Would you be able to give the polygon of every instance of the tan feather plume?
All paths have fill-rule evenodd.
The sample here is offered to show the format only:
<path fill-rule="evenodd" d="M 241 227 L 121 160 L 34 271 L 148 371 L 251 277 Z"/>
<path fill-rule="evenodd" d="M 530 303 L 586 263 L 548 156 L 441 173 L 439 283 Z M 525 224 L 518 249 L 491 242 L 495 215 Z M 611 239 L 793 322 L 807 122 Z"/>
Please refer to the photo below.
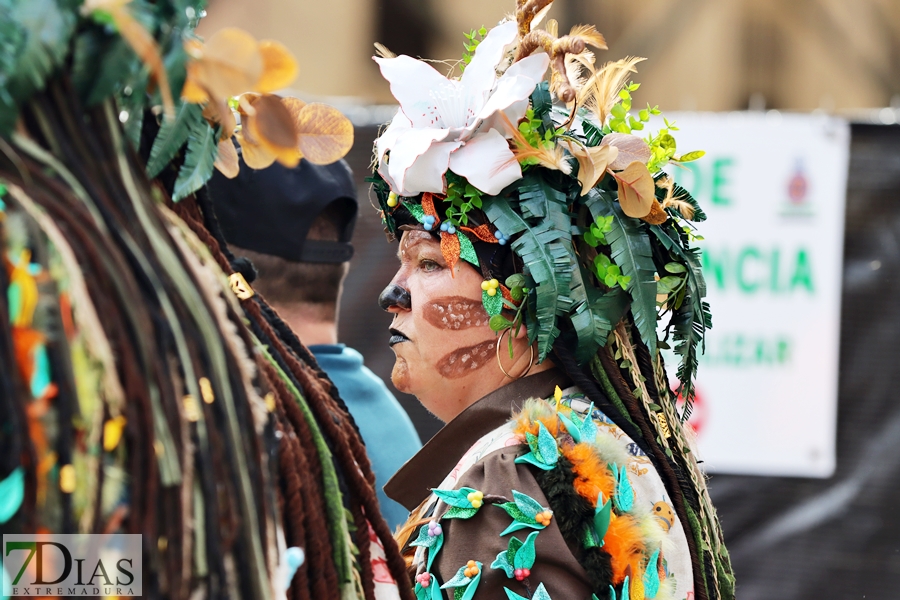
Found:
<path fill-rule="evenodd" d="M 578 94 L 578 104 L 588 107 L 596 116 L 599 123 L 604 123 L 610 110 L 619 100 L 618 95 L 631 74 L 637 72 L 635 64 L 647 59 L 640 57 L 627 57 L 618 61 L 607 63 L 590 77 Z"/>
<path fill-rule="evenodd" d="M 662 208 L 667 208 L 672 207 L 679 211 L 684 218 L 692 221 L 694 214 L 694 209 L 692 205 L 678 197 L 674 197 L 674 180 L 668 176 L 660 178 L 656 183 L 657 187 L 666 191 L 666 197 L 661 203 Z"/>
<path fill-rule="evenodd" d="M 500 114 L 505 121 L 514 143 L 512 150 L 516 160 L 520 161 L 528 159 L 535 159 L 541 165 L 547 168 L 558 170 L 566 174 L 570 174 L 572 170 L 572 164 L 568 161 L 562 148 L 556 144 L 551 147 L 542 147 L 536 148 L 530 145 L 524 136 L 502 111 Z"/>
<path fill-rule="evenodd" d="M 374 44 L 376 55 L 382 58 L 395 58 L 397 55 L 393 52 L 389 50 L 386 46 L 376 41 Z"/>
<path fill-rule="evenodd" d="M 581 39 L 587 44 L 599 49 L 608 49 L 604 36 L 592 25 L 585 25 L 583 24 L 574 26 L 569 33 L 569 37 L 576 37 Z"/>

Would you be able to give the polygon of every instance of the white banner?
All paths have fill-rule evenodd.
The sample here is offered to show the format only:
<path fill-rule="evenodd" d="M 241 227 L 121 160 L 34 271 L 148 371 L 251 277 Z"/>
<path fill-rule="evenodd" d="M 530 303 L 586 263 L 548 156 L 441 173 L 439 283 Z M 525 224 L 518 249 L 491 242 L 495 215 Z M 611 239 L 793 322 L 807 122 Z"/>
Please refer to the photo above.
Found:
<path fill-rule="evenodd" d="M 698 397 L 692 422 L 698 431 L 701 457 L 707 471 L 742 474 L 828 477 L 834 472 L 844 218 L 850 129 L 847 122 L 824 116 L 770 114 L 752 113 L 667 115 L 680 127 L 675 135 L 680 153 L 702 149 L 707 155 L 686 169 L 670 169 L 680 184 L 693 193 L 709 217 L 698 226 L 706 281 L 713 318 L 699 370 Z M 674 377 L 675 356 L 667 357 Z"/>

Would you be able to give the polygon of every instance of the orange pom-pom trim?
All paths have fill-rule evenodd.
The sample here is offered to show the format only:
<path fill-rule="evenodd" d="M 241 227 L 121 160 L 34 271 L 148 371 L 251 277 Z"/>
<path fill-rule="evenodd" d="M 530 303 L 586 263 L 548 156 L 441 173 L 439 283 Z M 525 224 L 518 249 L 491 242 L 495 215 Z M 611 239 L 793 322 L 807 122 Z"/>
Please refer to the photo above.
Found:
<path fill-rule="evenodd" d="M 562 453 L 573 466 L 573 470 L 576 475 L 574 486 L 578 494 L 596 506 L 598 495 L 602 492 L 604 500 L 611 498 L 615 490 L 615 481 L 606 463 L 590 445 L 581 443 L 570 447 L 562 447 Z"/>

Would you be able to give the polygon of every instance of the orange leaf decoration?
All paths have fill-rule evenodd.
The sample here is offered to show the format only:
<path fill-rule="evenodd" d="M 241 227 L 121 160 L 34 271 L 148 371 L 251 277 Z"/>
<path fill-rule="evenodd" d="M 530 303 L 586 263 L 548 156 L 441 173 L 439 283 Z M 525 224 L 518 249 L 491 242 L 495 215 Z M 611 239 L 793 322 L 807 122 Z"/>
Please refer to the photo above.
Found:
<path fill-rule="evenodd" d="M 189 101 L 197 101 L 200 90 L 208 97 L 221 100 L 235 96 L 255 86 L 263 74 L 263 57 L 258 43 L 254 37 L 239 28 L 226 28 L 214 33 L 204 45 L 193 43 L 186 44 L 186 50 L 195 60 L 188 64 L 188 78 L 182 95 Z"/>
<path fill-rule="evenodd" d="M 655 196 L 655 186 L 653 178 L 645 164 L 635 160 L 619 173 L 615 173 L 614 176 L 618 184 L 618 199 L 623 212 L 630 217 L 641 218 L 646 217 L 651 211 Z"/>
<path fill-rule="evenodd" d="M 646 141 L 632 134 L 610 133 L 605 136 L 601 142 L 600 146 L 604 147 L 608 146 L 616 148 L 618 151 L 616 155 L 612 155 L 612 160 L 609 165 L 609 168 L 615 171 L 623 170 L 635 161 L 640 162 L 646 165 L 649 161 L 651 157 L 651 152 L 649 146 Z"/>
<path fill-rule="evenodd" d="M 452 276 L 454 276 L 455 266 L 459 259 L 461 246 L 458 236 L 455 234 L 451 234 L 441 231 L 441 252 L 450 270 Z"/>
<path fill-rule="evenodd" d="M 435 217 L 435 225 L 438 225 L 440 223 L 440 219 L 436 211 L 434 204 L 433 197 L 433 193 L 427 192 L 422 195 L 421 205 L 425 215 L 429 215 Z"/>
<path fill-rule="evenodd" d="M 304 157 L 314 164 L 330 164 L 345 156 L 352 146 L 354 137 L 353 125 L 345 116 L 336 109 L 327 105 L 319 103 L 310 103 L 303 107 L 298 113 L 295 123 L 300 138 L 299 147 Z"/>
<path fill-rule="evenodd" d="M 491 232 L 490 227 L 486 224 L 481 224 L 474 228 L 472 228 L 463 226 L 459 228 L 460 230 L 473 235 L 480 240 L 489 243 L 498 243 L 498 241 L 494 234 Z"/>
<path fill-rule="evenodd" d="M 261 146 L 248 139 L 240 132 L 234 134 L 242 149 L 242 156 L 246 165 L 253 169 L 263 169 L 272 165 L 275 161 L 276 157 Z"/>
<path fill-rule="evenodd" d="M 271 40 L 264 40 L 259 43 L 259 49 L 263 62 L 263 73 L 255 87 L 256 91 L 264 93 L 277 91 L 290 85 L 295 79 L 299 70 L 296 60 L 289 50 L 281 43 Z"/>
<path fill-rule="evenodd" d="M 239 172 L 239 159 L 235 148 L 230 138 L 219 140 L 218 149 L 218 153 L 214 165 L 223 175 L 230 179 L 236 178 Z"/>
<path fill-rule="evenodd" d="M 299 162 L 301 155 L 297 148 L 298 141 L 291 112 L 276 95 L 243 94 L 239 100 L 239 110 L 242 116 L 242 135 L 239 140 L 243 149 L 247 145 L 256 146 L 250 151 L 258 156 L 250 159 L 245 158 L 245 162 L 253 168 L 265 168 L 252 166 L 249 161 L 267 166 L 276 160 L 288 167 L 295 167 Z"/>

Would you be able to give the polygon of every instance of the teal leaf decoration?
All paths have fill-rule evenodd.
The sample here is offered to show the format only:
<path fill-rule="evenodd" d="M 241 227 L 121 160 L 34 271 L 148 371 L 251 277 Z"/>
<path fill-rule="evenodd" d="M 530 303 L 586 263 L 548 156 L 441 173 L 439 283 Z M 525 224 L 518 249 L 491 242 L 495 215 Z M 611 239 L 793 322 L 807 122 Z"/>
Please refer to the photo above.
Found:
<path fill-rule="evenodd" d="M 621 591 L 619 596 L 617 598 L 614 588 L 610 585 L 610 600 L 629 600 L 629 576 L 626 576 L 622 585 Z"/>
<path fill-rule="evenodd" d="M 464 566 L 459 568 L 455 575 L 447 582 L 441 586 L 441 589 L 445 589 L 459 587 L 464 586 L 473 580 L 465 575 L 465 571 L 467 567 Z"/>
<path fill-rule="evenodd" d="M 203 120 L 190 129 L 185 159 L 180 169 L 174 186 L 173 201 L 181 200 L 201 188 L 211 178 L 218 151 L 218 128 L 212 128 Z"/>
<path fill-rule="evenodd" d="M 516 521 L 519 521 L 523 523 L 529 523 L 535 520 L 534 519 L 521 511 L 519 507 L 513 502 L 507 502 L 497 505 L 497 506 L 507 512 L 508 515 Z"/>
<path fill-rule="evenodd" d="M 512 493 L 515 504 L 522 514 L 533 520 L 536 516 L 538 514 L 547 510 L 538 502 L 526 494 L 513 490 Z M 554 450 L 555 448 L 555 440 L 554 442 Z"/>
<path fill-rule="evenodd" d="M 537 441 L 537 436 L 527 431 L 525 435 L 526 437 L 526 441 L 531 451 L 537 454 L 539 454 L 538 446 Z"/>
<path fill-rule="evenodd" d="M 525 272 L 535 284 L 530 287 L 534 290 L 535 314 L 537 320 L 536 337 L 538 344 L 538 362 L 542 361 L 550 351 L 560 331 L 556 323 L 557 314 L 567 314 L 572 301 L 568 296 L 573 263 L 572 253 L 565 245 L 571 246 L 571 236 L 569 219 L 565 206 L 549 201 L 548 206 L 553 206 L 552 213 L 532 227 L 511 207 L 506 197 L 494 197 L 484 204 L 484 211 L 495 226 L 509 236 L 519 234 L 510 247 L 523 259 Z M 533 335 L 533 329 L 529 326 L 529 333 Z"/>
<path fill-rule="evenodd" d="M 514 462 L 516 464 L 530 464 L 542 470 L 547 471 L 553 469 L 555 465 L 546 464 L 538 459 L 532 451 L 522 456 L 516 458 Z"/>
<path fill-rule="evenodd" d="M 660 587 L 659 568 L 658 566 L 659 550 L 658 548 L 651 556 L 647 565 L 643 579 L 645 597 L 651 600 L 657 596 Z"/>
<path fill-rule="evenodd" d="M 616 481 L 616 490 L 613 499 L 617 509 L 621 512 L 627 512 L 632 509 L 634 501 L 634 491 L 630 483 L 627 473 L 627 466 L 621 466 L 611 463 L 610 468 Z"/>
<path fill-rule="evenodd" d="M 531 600 L 552 600 L 543 583 L 540 583 L 531 597 Z M 504 587 L 508 600 L 528 600 L 528 599 L 519 595 Z"/>
<path fill-rule="evenodd" d="M 501 293 L 497 292 L 494 296 L 490 296 L 486 291 L 482 290 L 482 302 L 485 309 L 490 316 L 495 316 L 501 313 L 503 306 L 503 299 Z"/>
<path fill-rule="evenodd" d="M 413 217 L 420 223 L 424 222 L 424 210 L 420 204 L 406 201 L 403 201 L 403 204 Z"/>
<path fill-rule="evenodd" d="M 655 267 L 649 235 L 642 228 L 642 221 L 626 216 L 609 192 L 594 189 L 586 197 L 586 203 L 594 218 L 612 216 L 612 230 L 606 234 L 606 239 L 611 249 L 611 259 L 631 281 L 627 289 L 632 299 L 631 308 L 637 328 L 643 341 L 649 348 L 651 355 L 655 355 L 656 347 L 656 322 L 657 324 Z"/>
<path fill-rule="evenodd" d="M 459 598 L 459 600 L 472 600 L 474 596 L 481 578 L 482 573 L 481 569 L 482 565 L 479 561 L 478 565 L 479 567 L 479 572 L 465 588 L 464 592 Z"/>
<path fill-rule="evenodd" d="M 533 566 L 536 559 L 535 544 L 535 540 L 539 533 L 538 530 L 530 533 L 519 549 L 515 553 L 513 561 L 513 565 L 515 569 L 523 568 L 530 570 Z"/>
<path fill-rule="evenodd" d="M 428 555 L 426 568 L 430 573 L 432 565 L 443 545 L 444 541 L 443 533 L 438 536 L 435 536 L 436 541 L 434 545 L 428 549 Z"/>
<path fill-rule="evenodd" d="M 436 577 L 432 576 L 430 579 L 430 584 L 428 588 L 425 588 L 417 582 L 415 588 L 416 600 L 443 600 L 443 595 L 438 584 Z"/>
<path fill-rule="evenodd" d="M 494 561 L 490 565 L 492 569 L 502 569 L 508 578 L 513 578 L 515 569 L 509 559 L 509 553 L 507 549 L 499 553 Z M 516 539 L 515 537 L 510 539 Z"/>
<path fill-rule="evenodd" d="M 442 592 L 439 584 L 436 577 L 432 576 L 430 582 L 431 600 L 444 600 L 444 596 Z"/>
<path fill-rule="evenodd" d="M 576 443 L 584 442 L 593 442 L 596 438 L 597 432 L 597 428 L 592 418 L 594 408 L 592 402 L 589 409 L 583 419 L 578 418 L 574 409 L 569 416 L 559 411 L 558 416 Z"/>
<path fill-rule="evenodd" d="M 468 494 L 475 492 L 474 488 L 465 487 L 459 488 L 461 489 L 451 490 L 433 489 L 432 492 L 448 505 L 452 507 L 472 508 L 472 504 L 468 499 Z"/>
<path fill-rule="evenodd" d="M 480 510 L 473 507 L 466 508 L 464 507 L 452 507 L 441 517 L 444 519 L 468 519 L 472 517 Z"/>
<path fill-rule="evenodd" d="M 147 166 L 147 173 L 150 178 L 156 177 L 177 154 L 180 149 L 188 140 L 190 133 L 205 124 L 202 114 L 202 107 L 196 104 L 188 103 L 182 103 L 178 108 L 174 119 L 168 119 L 164 120 L 155 139 L 151 149 L 150 156 Z"/>
<path fill-rule="evenodd" d="M 601 491 L 598 497 L 597 505 L 593 519 L 593 531 L 597 538 L 599 547 L 604 545 L 604 538 L 608 529 L 611 518 L 611 499 L 603 503 L 603 495 Z"/>
<path fill-rule="evenodd" d="M 2 481 L 0 481 L 0 525 L 4 524 L 17 513 L 22 504 L 24 497 L 24 468 L 20 466 L 15 469 Z"/>
<path fill-rule="evenodd" d="M 551 435 L 542 422 L 538 422 L 538 448 L 541 460 L 547 464 L 554 465 L 557 463 L 559 455 L 556 439 Z"/>
<path fill-rule="evenodd" d="M 427 523 L 420 528 L 419 533 L 415 541 L 411 542 L 409 546 L 415 546 L 429 548 L 435 545 L 436 541 L 440 536 L 431 536 L 428 534 L 429 524 Z"/>
<path fill-rule="evenodd" d="M 464 233 L 457 231 L 457 235 L 460 242 L 460 257 L 464 260 L 475 266 L 479 266 L 479 262 L 477 254 L 471 241 Z"/>
<path fill-rule="evenodd" d="M 581 428 L 577 418 L 573 416 L 571 419 L 560 411 L 558 414 L 559 418 L 575 442 L 575 443 L 579 443 L 582 441 L 581 436 Z"/>

